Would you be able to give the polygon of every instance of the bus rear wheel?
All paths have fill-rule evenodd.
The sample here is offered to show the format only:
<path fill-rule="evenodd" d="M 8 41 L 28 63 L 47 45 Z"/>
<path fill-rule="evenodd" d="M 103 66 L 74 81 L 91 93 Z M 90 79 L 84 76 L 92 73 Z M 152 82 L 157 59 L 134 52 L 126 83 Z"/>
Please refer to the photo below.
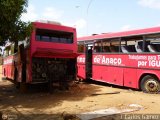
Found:
<path fill-rule="evenodd" d="M 152 93 L 156 93 L 160 92 L 160 82 L 156 79 L 158 78 L 154 78 L 156 77 L 149 75 L 147 75 L 144 77 L 143 78 L 141 81 L 141 85 L 140 83 L 141 89 L 143 92 Z"/>

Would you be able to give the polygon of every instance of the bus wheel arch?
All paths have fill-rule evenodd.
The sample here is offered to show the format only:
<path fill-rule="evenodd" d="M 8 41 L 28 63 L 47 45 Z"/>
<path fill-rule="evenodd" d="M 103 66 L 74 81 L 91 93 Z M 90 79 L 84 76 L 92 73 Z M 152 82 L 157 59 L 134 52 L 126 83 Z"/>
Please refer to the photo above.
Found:
<path fill-rule="evenodd" d="M 139 88 L 144 92 L 151 93 L 155 93 L 160 92 L 160 81 L 159 81 L 157 76 L 154 74 L 144 73 L 146 74 L 144 74 L 140 77 L 139 84 Z"/>

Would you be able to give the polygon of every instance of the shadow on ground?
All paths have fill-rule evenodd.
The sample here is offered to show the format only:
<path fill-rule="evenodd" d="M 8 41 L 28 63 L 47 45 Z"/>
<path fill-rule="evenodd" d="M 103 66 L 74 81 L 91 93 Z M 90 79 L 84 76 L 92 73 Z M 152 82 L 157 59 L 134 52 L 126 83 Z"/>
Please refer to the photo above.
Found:
<path fill-rule="evenodd" d="M 60 106 L 64 101 L 82 101 L 86 97 L 91 95 L 92 94 L 100 91 L 100 86 L 97 86 L 89 84 L 82 84 L 84 83 L 76 84 L 72 85 L 68 91 L 62 91 L 57 89 L 53 90 L 53 92 L 54 93 L 50 94 L 45 86 L 41 85 L 34 85 L 30 86 L 28 91 L 26 93 L 22 93 L 17 89 L 16 88 L 14 84 L 8 81 L 4 80 L 1 82 L 0 80 L 0 107 L 1 111 L 3 109 L 5 110 L 6 108 L 13 107 L 15 106 L 19 108 L 32 109 L 33 111 L 37 109 L 40 110 L 46 109 L 52 107 Z"/>
<path fill-rule="evenodd" d="M 40 120 L 44 119 L 49 120 L 63 120 L 63 116 L 62 113 L 67 110 L 72 109 L 73 106 L 76 111 L 76 108 L 81 109 L 78 104 L 79 104 L 87 97 L 95 95 L 95 93 L 97 93 L 101 92 L 101 90 L 102 86 L 111 87 L 111 86 L 116 88 L 125 89 L 127 92 L 129 88 L 112 85 L 100 82 L 94 81 L 84 82 L 77 84 L 73 84 L 68 91 L 62 91 L 58 89 L 54 89 L 52 94 L 51 95 L 45 85 L 41 84 L 42 85 L 30 85 L 28 91 L 24 93 L 21 92 L 17 89 L 16 88 L 14 84 L 6 80 L 2 80 L 1 82 L 0 80 L 0 112 L 8 114 L 12 116 L 16 115 L 22 120 L 31 120 L 29 119 L 36 120 Z M 64 101 L 67 105 L 69 101 L 70 102 L 70 106 L 63 106 Z M 87 103 L 83 102 L 85 103 L 83 104 L 89 104 Z M 71 104 L 73 103 L 74 105 Z M 67 120 L 69 119 L 64 119 Z"/>
<path fill-rule="evenodd" d="M 101 85 L 102 86 L 111 87 L 121 89 L 126 90 L 129 91 L 127 90 L 137 91 L 141 91 L 141 90 L 127 87 L 123 86 L 115 85 L 103 82 L 91 80 L 86 80 L 88 81 L 83 81 L 89 84 Z"/>

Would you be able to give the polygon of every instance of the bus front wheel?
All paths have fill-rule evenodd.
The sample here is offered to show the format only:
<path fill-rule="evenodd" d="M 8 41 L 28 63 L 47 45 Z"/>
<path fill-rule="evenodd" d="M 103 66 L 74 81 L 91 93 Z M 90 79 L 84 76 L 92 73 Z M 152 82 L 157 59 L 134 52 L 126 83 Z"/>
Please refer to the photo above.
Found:
<path fill-rule="evenodd" d="M 141 81 L 140 86 L 141 86 L 141 90 L 144 92 L 151 93 L 156 93 L 160 92 L 160 83 L 157 79 L 156 77 L 150 75 L 146 75 L 146 77 L 145 75 Z"/>

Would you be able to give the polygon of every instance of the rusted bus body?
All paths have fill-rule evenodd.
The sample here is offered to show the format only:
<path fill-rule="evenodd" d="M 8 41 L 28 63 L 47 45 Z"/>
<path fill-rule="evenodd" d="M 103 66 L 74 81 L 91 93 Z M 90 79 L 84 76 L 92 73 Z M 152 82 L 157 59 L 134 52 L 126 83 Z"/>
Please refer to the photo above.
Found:
<path fill-rule="evenodd" d="M 63 80 L 68 81 L 75 80 L 76 76 L 76 64 L 77 50 L 77 46 L 76 29 L 71 27 L 63 26 L 63 25 L 47 23 L 37 22 L 33 22 L 33 31 L 29 39 L 20 42 L 17 49 L 18 52 L 14 52 L 15 49 L 12 48 L 12 45 L 14 46 L 14 44 L 12 44 L 8 46 L 8 53 L 3 59 L 3 76 L 14 81 L 18 82 L 31 83 L 29 84 L 45 83 L 52 79 L 53 82 L 58 82 L 63 79 Z M 7 51 L 7 46 L 6 49 Z"/>
<path fill-rule="evenodd" d="M 78 75 L 79 79 L 90 79 L 100 81 L 117 85 L 129 87 L 139 89 L 141 89 L 146 92 L 160 92 L 160 27 L 155 27 L 151 28 L 135 30 L 122 32 L 102 34 L 78 38 L 78 48 L 81 55 L 77 57 Z"/>

